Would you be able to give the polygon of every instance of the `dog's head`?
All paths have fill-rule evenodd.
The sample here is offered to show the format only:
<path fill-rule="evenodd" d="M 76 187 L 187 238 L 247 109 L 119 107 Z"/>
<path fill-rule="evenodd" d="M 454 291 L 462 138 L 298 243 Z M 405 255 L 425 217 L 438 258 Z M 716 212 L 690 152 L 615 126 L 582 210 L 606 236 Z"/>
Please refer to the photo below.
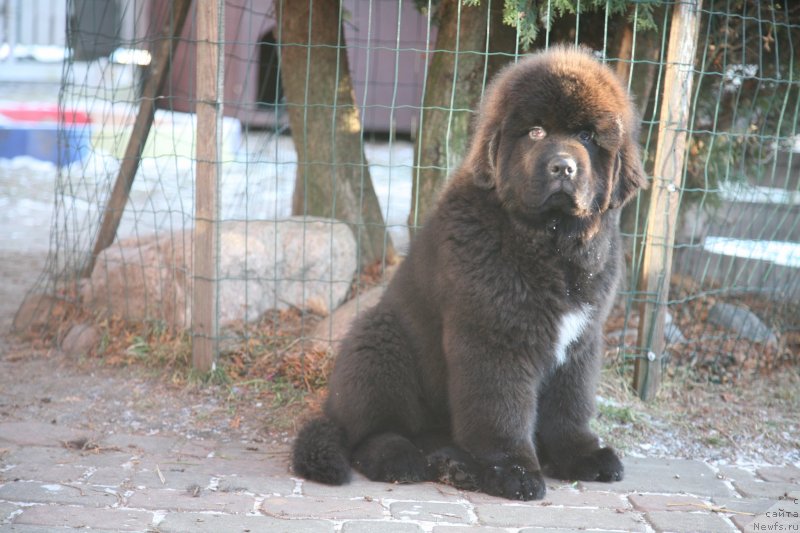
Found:
<path fill-rule="evenodd" d="M 528 220 L 541 220 L 565 215 L 580 218 L 588 218 L 623 205 L 646 183 L 638 142 L 639 120 L 626 91 L 614 73 L 583 50 L 557 47 L 545 52 L 533 55 L 505 69 L 490 86 L 483 103 L 466 163 L 477 185 L 484 188 L 495 188 L 502 202 L 516 215 Z"/>

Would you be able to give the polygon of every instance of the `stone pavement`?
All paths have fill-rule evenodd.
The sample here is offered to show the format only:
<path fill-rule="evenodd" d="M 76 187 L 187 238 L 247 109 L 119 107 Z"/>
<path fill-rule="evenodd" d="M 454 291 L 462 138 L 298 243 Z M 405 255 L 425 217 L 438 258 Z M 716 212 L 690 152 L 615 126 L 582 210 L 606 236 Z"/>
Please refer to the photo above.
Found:
<path fill-rule="evenodd" d="M 549 482 L 546 499 L 538 502 L 512 502 L 480 494 L 461 492 L 439 484 L 395 485 L 369 482 L 359 477 L 344 487 L 329 487 L 297 479 L 287 470 L 288 448 L 284 445 L 149 435 L 123 434 L 97 435 L 45 421 L 0 422 L 0 531 L 47 532 L 70 528 L 95 531 L 204 532 L 275 532 L 408 533 L 425 531 L 434 533 L 572 531 L 759 531 L 768 524 L 785 526 L 768 530 L 800 531 L 800 469 L 792 465 L 748 470 L 730 467 L 714 468 L 700 461 L 626 458 L 626 479 L 616 484 Z"/>

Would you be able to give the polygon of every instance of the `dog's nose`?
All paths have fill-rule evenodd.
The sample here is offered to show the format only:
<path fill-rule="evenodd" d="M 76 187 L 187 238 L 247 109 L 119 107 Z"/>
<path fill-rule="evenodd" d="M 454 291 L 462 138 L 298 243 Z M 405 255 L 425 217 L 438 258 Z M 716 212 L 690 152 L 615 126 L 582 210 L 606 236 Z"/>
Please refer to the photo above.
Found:
<path fill-rule="evenodd" d="M 569 179 L 573 178 L 577 169 L 577 163 L 572 157 L 566 156 L 557 156 L 550 160 L 547 167 L 549 173 L 552 178 Z"/>

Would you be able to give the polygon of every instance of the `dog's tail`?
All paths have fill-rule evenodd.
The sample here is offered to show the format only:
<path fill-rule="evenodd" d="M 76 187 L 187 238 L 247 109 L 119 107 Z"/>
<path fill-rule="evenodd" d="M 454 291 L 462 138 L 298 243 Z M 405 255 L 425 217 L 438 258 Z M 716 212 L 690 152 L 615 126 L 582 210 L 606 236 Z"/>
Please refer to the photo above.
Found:
<path fill-rule="evenodd" d="M 294 443 L 292 460 L 294 472 L 303 477 L 310 480 L 332 485 L 341 485 L 349 481 L 351 472 L 344 430 L 331 421 L 325 418 L 316 418 L 307 423 L 300 431 Z"/>

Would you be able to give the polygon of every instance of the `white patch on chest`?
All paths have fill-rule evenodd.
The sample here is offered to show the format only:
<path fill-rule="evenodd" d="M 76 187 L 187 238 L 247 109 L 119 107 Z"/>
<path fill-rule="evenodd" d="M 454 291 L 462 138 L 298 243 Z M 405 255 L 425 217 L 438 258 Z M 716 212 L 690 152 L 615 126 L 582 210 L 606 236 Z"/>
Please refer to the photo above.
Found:
<path fill-rule="evenodd" d="M 563 315 L 559 324 L 555 350 L 556 363 L 558 367 L 566 362 L 567 352 L 569 345 L 578 339 L 591 319 L 592 308 L 588 305 L 583 305 L 577 310 L 569 312 Z"/>

